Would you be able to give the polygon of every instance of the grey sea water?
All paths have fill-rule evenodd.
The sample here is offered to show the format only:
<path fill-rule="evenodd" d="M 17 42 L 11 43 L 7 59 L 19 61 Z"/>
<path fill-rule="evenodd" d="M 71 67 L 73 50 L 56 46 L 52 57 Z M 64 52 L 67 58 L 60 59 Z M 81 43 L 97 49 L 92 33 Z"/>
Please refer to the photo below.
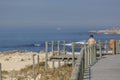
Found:
<path fill-rule="evenodd" d="M 65 40 L 69 43 L 73 41 L 83 41 L 88 39 L 90 34 L 92 34 L 87 31 L 89 30 L 77 29 L 64 29 L 66 30 L 58 29 L 53 29 L 49 30 L 43 29 L 41 30 L 9 30 L 5 31 L 5 30 L 0 32 L 0 51 L 3 52 L 1 51 L 17 50 L 25 50 L 38 52 L 42 50 L 45 50 L 45 43 L 46 41 L 50 42 L 53 41 L 58 42 L 56 41 L 61 41 L 61 42 Z M 114 34 L 94 34 L 94 36 L 97 41 L 99 40 L 103 41 L 110 40 L 112 38 L 116 39 L 120 39 L 120 35 Z"/>

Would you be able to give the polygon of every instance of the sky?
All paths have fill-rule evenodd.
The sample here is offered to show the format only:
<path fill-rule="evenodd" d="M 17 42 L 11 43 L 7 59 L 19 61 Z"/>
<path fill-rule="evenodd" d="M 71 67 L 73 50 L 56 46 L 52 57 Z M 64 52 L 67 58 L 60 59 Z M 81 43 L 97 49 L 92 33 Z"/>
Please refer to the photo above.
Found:
<path fill-rule="evenodd" d="M 0 0 L 0 28 L 37 28 L 55 28 L 59 29 L 64 28 L 92 28 L 109 27 L 120 26 L 120 0 Z"/>

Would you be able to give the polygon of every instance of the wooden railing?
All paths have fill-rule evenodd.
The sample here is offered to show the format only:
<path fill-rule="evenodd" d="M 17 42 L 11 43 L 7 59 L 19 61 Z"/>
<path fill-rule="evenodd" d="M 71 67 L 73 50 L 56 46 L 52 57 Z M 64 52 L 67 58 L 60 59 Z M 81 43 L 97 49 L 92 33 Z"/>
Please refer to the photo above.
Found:
<path fill-rule="evenodd" d="M 82 51 L 81 49 L 80 54 L 79 59 L 78 59 L 72 72 L 72 76 L 71 76 L 70 80 L 83 80 L 84 76 L 84 71 L 85 69 L 91 67 L 89 66 L 93 65 L 96 60 L 96 50 L 95 46 L 97 45 L 93 44 L 92 45 L 88 45 L 87 47 L 86 44 L 84 48 L 82 48 Z"/>
<path fill-rule="evenodd" d="M 98 57 L 101 59 L 104 53 L 102 52 L 108 49 L 103 48 L 105 45 L 109 47 L 109 42 L 105 41 L 107 42 L 101 42 L 99 41 L 98 43 L 89 45 L 85 44 L 83 48 L 81 49 L 80 54 L 76 62 L 74 59 L 75 59 L 75 55 L 74 52 L 75 54 L 74 48 L 75 50 L 74 42 L 73 42 L 71 47 L 72 51 L 71 49 L 72 53 L 72 60 L 73 70 L 71 74 L 72 74 L 70 80 L 83 80 L 84 78 L 85 69 L 92 67 L 90 66 L 92 65 L 96 62 L 97 58 Z M 120 41 L 116 40 L 115 46 L 113 43 L 113 47 L 116 47 L 111 49 L 109 48 L 108 52 L 110 49 L 112 53 L 112 55 L 119 54 L 120 52 Z M 45 64 L 45 70 L 47 70 L 48 66 L 47 67 L 48 62 L 47 64 L 48 60 L 48 50 L 49 52 L 48 47 L 49 45 L 48 44 L 50 43 L 46 42 L 46 47 L 45 45 L 46 49 L 46 53 Z M 63 46 L 62 50 L 66 56 L 67 51 L 66 53 L 66 44 L 65 40 L 62 44 L 62 48 Z M 52 54 L 54 57 L 54 50 L 55 52 L 54 47 L 55 44 L 52 40 L 51 45 L 52 46 L 51 49 Z M 61 55 L 60 50 L 60 44 L 61 44 L 58 40 L 58 44 L 57 42 L 58 46 L 57 47 L 58 51 L 58 55 Z M 1 67 L 2 64 L 0 62 L 0 80 L 2 80 Z M 34 65 L 34 54 L 33 56 L 33 72 L 35 68 Z M 52 66 L 54 67 L 54 62 L 53 60 Z M 38 57 L 38 64 L 39 62 L 39 55 Z M 96 52 L 96 48 L 98 49 Z M 34 73 L 33 75 L 36 73 L 32 72 Z M 96 55 L 100 55 L 98 56 Z M 106 52 L 107 54 L 107 51 Z"/>
<path fill-rule="evenodd" d="M 116 40 L 116 42 L 112 44 L 113 48 L 108 47 L 110 46 L 110 45 L 108 41 L 104 42 L 99 41 L 98 43 L 86 46 L 85 44 L 84 48 L 82 48 L 81 52 L 80 50 L 80 55 L 78 61 L 77 61 L 73 70 L 72 73 L 70 80 L 83 80 L 84 79 L 84 75 L 85 69 L 92 67 L 90 66 L 92 65 L 96 62 L 97 58 L 97 56 L 100 60 L 105 52 L 107 55 L 107 51 L 106 51 L 108 48 L 108 51 L 111 51 L 111 55 L 119 54 L 120 52 L 120 41 L 118 40 Z M 107 48 L 104 47 L 107 46 Z"/>

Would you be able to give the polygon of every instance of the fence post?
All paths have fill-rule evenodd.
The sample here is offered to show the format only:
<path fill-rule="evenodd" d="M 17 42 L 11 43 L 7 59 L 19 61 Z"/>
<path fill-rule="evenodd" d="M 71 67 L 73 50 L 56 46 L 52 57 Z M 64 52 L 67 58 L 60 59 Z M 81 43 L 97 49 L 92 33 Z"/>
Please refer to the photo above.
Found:
<path fill-rule="evenodd" d="M 116 40 L 116 54 L 118 54 L 119 47 L 118 40 Z"/>
<path fill-rule="evenodd" d="M 2 69 L 1 64 L 0 62 L 0 64 L 0 80 L 2 80 L 2 72 L 1 67 Z"/>
<path fill-rule="evenodd" d="M 45 58 L 45 71 L 47 71 L 48 65 L 48 42 L 46 42 L 45 45 L 46 49 Z"/>
<path fill-rule="evenodd" d="M 112 52 L 113 56 L 115 53 L 115 42 L 113 40 L 113 44 L 111 45 L 113 45 Z"/>
<path fill-rule="evenodd" d="M 38 53 L 37 57 L 38 69 L 38 74 L 39 72 L 39 67 L 40 69 L 39 62 L 40 62 L 39 59 L 39 55 Z"/>
<path fill-rule="evenodd" d="M 52 56 L 54 56 L 54 41 L 52 41 Z M 55 68 L 54 65 L 54 61 L 52 61 L 52 68 L 54 69 Z"/>
<path fill-rule="evenodd" d="M 87 68 L 88 64 L 87 66 L 88 62 L 88 58 L 87 47 L 86 43 L 84 44 L 85 52 L 84 58 L 85 56 L 84 60 L 85 58 L 85 68 Z"/>
<path fill-rule="evenodd" d="M 94 63 L 96 60 L 96 42 L 94 45 Z"/>
<path fill-rule="evenodd" d="M 64 39 L 63 44 L 63 51 L 66 56 L 66 41 Z M 68 61 L 64 61 L 65 66 L 66 66 L 66 62 Z"/>
<path fill-rule="evenodd" d="M 107 55 L 108 52 L 108 41 L 106 39 L 105 44 L 105 51 Z"/>
<path fill-rule="evenodd" d="M 73 41 L 72 44 L 72 56 L 73 54 L 72 59 L 72 67 L 74 67 L 75 63 L 75 51 L 74 53 L 75 45 Z"/>
<path fill-rule="evenodd" d="M 35 58 L 34 60 L 35 53 L 33 56 L 32 54 L 33 62 L 33 76 L 34 80 L 35 80 Z"/>
<path fill-rule="evenodd" d="M 82 80 L 83 76 L 82 78 L 82 60 L 80 63 L 80 80 Z"/>
<path fill-rule="evenodd" d="M 94 45 L 93 43 L 91 47 L 92 49 L 92 54 L 91 52 L 92 56 L 92 65 L 93 65 L 95 57 L 94 54 L 95 56 Z"/>
<path fill-rule="evenodd" d="M 99 57 L 102 58 L 102 42 L 99 42 Z"/>
<path fill-rule="evenodd" d="M 58 55 L 60 55 L 60 41 L 58 41 Z M 60 67 L 60 61 L 58 61 L 58 67 Z"/>
<path fill-rule="evenodd" d="M 118 54 L 120 54 L 120 40 L 118 40 Z"/>
<path fill-rule="evenodd" d="M 66 42 L 64 39 L 63 45 L 64 43 L 63 48 L 63 50 L 66 56 L 66 44 L 65 46 Z"/>
<path fill-rule="evenodd" d="M 93 57 L 92 61 L 92 65 L 95 61 L 95 44 L 92 45 L 92 49 L 93 53 L 92 51 L 93 55 L 91 56 L 93 56 L 92 59 Z"/>
<path fill-rule="evenodd" d="M 92 64 L 92 48 L 90 44 L 89 47 L 90 51 L 89 55 L 90 65 Z"/>
<path fill-rule="evenodd" d="M 87 48 L 88 56 L 88 67 L 90 64 L 90 49 L 89 44 Z"/>

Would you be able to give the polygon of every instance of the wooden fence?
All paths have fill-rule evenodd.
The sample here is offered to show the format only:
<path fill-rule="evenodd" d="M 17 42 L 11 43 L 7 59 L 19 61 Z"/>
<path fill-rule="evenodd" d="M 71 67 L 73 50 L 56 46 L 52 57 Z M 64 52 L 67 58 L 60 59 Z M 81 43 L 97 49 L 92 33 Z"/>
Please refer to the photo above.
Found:
<path fill-rule="evenodd" d="M 45 52 L 46 50 L 45 57 L 45 70 L 49 69 L 48 68 L 48 62 L 49 60 L 52 61 L 52 68 L 55 68 L 55 61 L 57 60 L 51 60 L 52 59 L 56 59 L 54 58 L 58 59 L 58 64 L 59 68 L 61 64 L 60 64 L 61 62 L 59 61 L 62 61 L 66 63 L 66 61 L 70 61 L 72 64 L 73 69 L 72 74 L 70 80 L 83 80 L 84 76 L 85 69 L 90 68 L 92 64 L 93 65 L 96 61 L 98 56 L 101 59 L 104 54 L 105 53 L 109 53 L 107 52 L 111 50 L 112 54 L 112 55 L 119 54 L 120 52 L 120 41 L 118 40 L 115 41 L 117 42 L 113 44 L 113 47 L 116 47 L 111 49 L 109 47 L 109 43 L 108 41 L 104 42 L 99 41 L 98 43 L 91 45 L 89 45 L 85 44 L 83 48 L 80 50 L 79 55 L 76 55 L 75 52 L 75 44 L 76 43 L 72 42 L 71 49 L 71 55 L 67 55 L 66 45 L 66 41 L 63 41 L 62 43 L 59 41 L 57 42 L 57 55 L 58 56 L 54 55 L 55 51 L 54 47 L 56 44 L 53 40 L 51 43 L 46 42 L 45 45 Z M 36 73 L 35 68 L 35 58 L 34 60 L 35 55 L 31 56 L 33 57 L 33 75 L 34 77 L 39 71 L 39 56 L 38 54 L 37 59 L 38 69 Z M 50 53 L 51 52 L 52 52 L 52 56 L 50 60 L 49 58 L 48 57 L 49 48 L 48 50 L 49 47 L 49 43 L 51 47 Z M 0 80 L 2 80 L 2 74 L 1 65 L 2 65 L 0 62 Z M 61 51 L 65 54 L 63 55 L 62 53 L 61 55 Z M 62 45 L 62 50 L 60 47 Z M 106 45 L 107 47 L 107 48 L 105 47 Z M 34 80 L 35 80 L 35 76 L 34 78 Z"/>
<path fill-rule="evenodd" d="M 80 55 L 78 60 L 77 61 L 73 70 L 72 75 L 70 79 L 71 80 L 83 80 L 84 76 L 84 71 L 85 69 L 91 67 L 89 66 L 93 65 L 96 60 L 96 51 L 95 44 L 87 46 L 85 45 L 84 49 L 83 47 L 81 51 L 80 50 Z"/>
<path fill-rule="evenodd" d="M 84 80 L 85 69 L 88 68 L 92 67 L 90 66 L 92 65 L 96 62 L 97 58 L 98 57 L 99 57 L 100 60 L 104 54 L 113 54 L 111 55 L 119 54 L 120 52 L 120 41 L 118 40 L 116 40 L 116 42 L 112 44 L 113 48 L 112 49 L 108 46 L 110 46 L 110 43 L 106 41 L 107 42 L 103 42 L 99 41 L 98 43 L 91 45 L 86 46 L 86 44 L 82 50 L 81 49 L 80 54 L 79 59 L 78 59 L 72 72 L 72 76 L 71 76 L 70 80 Z M 108 51 L 111 51 L 111 53 L 106 52 Z M 98 56 L 96 55 L 100 55 Z M 106 46 L 108 47 L 105 47 Z"/>

